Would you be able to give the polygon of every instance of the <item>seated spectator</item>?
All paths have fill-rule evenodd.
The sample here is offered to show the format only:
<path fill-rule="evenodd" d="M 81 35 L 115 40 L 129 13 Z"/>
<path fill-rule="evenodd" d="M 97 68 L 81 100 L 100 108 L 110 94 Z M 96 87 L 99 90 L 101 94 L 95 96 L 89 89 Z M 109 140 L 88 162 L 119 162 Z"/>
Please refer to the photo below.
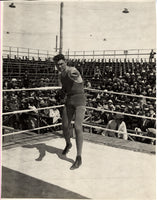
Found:
<path fill-rule="evenodd" d="M 16 89 L 17 87 L 17 83 L 18 85 L 17 80 L 16 78 L 12 78 L 11 83 L 9 87 L 12 89 Z"/>
<path fill-rule="evenodd" d="M 28 75 L 28 71 L 25 71 L 23 78 L 23 84 L 22 84 L 24 88 L 28 88 L 29 86 L 30 79 L 29 79 Z"/>
<path fill-rule="evenodd" d="M 111 137 L 115 137 L 122 138 L 126 140 L 128 139 L 128 137 L 126 125 L 124 121 L 123 122 L 124 117 L 123 115 L 117 114 L 114 117 L 114 119 L 109 121 L 106 127 L 106 129 L 110 129 L 119 131 L 118 133 L 116 132 L 107 130 L 103 131 L 102 135 Z"/>
<path fill-rule="evenodd" d="M 145 131 L 147 131 L 147 136 L 150 137 L 156 138 L 156 129 L 154 128 L 149 128 Z M 151 140 L 151 144 L 155 145 L 156 144 L 156 140 Z"/>
<path fill-rule="evenodd" d="M 113 111 L 115 110 L 115 105 L 114 107 L 113 102 L 110 98 L 108 101 L 108 110 Z M 111 113 L 106 114 L 108 115 L 108 121 L 112 120 L 114 116 L 114 114 L 110 112 Z"/>
<path fill-rule="evenodd" d="M 18 81 L 18 88 L 22 88 L 23 86 L 22 80 L 20 78 Z"/>
<path fill-rule="evenodd" d="M 85 87 L 90 88 L 91 88 L 91 83 L 88 79 L 85 83 Z"/>
<path fill-rule="evenodd" d="M 9 89 L 10 87 L 9 88 L 9 84 L 8 80 L 4 80 L 3 83 L 3 89 Z"/>
<path fill-rule="evenodd" d="M 56 108 L 52 108 L 50 109 L 49 110 L 49 116 L 52 120 L 52 122 L 50 123 L 54 124 L 58 122 L 61 118 L 59 110 Z"/>
<path fill-rule="evenodd" d="M 95 70 L 94 71 L 94 77 L 92 78 L 96 79 L 100 79 L 102 76 L 101 77 L 101 72 L 99 68 L 99 66 L 96 66 Z"/>
<path fill-rule="evenodd" d="M 38 111 L 33 101 L 30 101 L 30 97 L 29 99 L 28 108 L 32 110 L 32 112 L 37 113 L 38 113 Z"/>

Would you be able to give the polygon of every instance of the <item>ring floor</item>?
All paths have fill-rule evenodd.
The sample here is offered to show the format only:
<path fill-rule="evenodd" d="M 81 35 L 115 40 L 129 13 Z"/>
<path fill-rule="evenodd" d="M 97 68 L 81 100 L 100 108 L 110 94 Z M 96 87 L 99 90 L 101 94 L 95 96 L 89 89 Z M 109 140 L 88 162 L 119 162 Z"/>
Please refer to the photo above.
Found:
<path fill-rule="evenodd" d="M 83 163 L 81 167 L 75 170 L 70 170 L 70 168 L 75 159 L 76 153 L 75 140 L 72 138 L 72 148 L 67 156 L 62 156 L 61 152 L 64 147 L 65 143 L 64 139 L 60 137 L 54 137 L 52 138 L 25 142 L 25 144 L 11 148 L 2 150 L 2 198 L 39 198 L 62 199 L 94 199 L 117 200 L 152 200 L 156 199 L 155 174 L 156 167 L 155 164 L 155 154 L 150 154 L 132 151 L 113 147 L 100 144 L 96 144 L 89 141 L 84 141 L 83 152 Z"/>

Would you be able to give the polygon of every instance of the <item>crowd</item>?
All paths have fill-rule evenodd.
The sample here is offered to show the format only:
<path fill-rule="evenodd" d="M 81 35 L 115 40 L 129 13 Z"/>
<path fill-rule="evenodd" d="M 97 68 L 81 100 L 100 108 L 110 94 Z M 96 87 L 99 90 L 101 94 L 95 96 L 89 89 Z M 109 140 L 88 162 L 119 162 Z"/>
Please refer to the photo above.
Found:
<path fill-rule="evenodd" d="M 106 90 L 110 91 L 121 92 L 129 94 L 133 94 L 156 97 L 156 72 L 155 65 L 150 63 L 144 64 L 142 65 L 138 63 L 136 63 L 132 68 L 128 68 L 128 70 L 124 70 L 118 73 L 117 71 L 115 74 L 115 68 L 114 70 L 113 66 L 108 66 L 110 65 L 105 66 L 104 70 L 101 70 L 101 67 L 96 65 L 96 66 L 91 75 L 92 79 L 85 79 L 86 81 L 85 83 L 86 87 L 90 87 L 93 88 Z M 92 72 L 92 67 L 91 70 Z"/>
<path fill-rule="evenodd" d="M 155 97 L 156 95 L 156 78 L 155 63 L 150 62 L 148 63 L 133 63 L 129 64 L 122 63 L 122 65 L 117 67 L 113 62 L 106 64 L 102 61 L 94 62 L 88 62 L 84 60 L 70 60 L 68 63 L 77 67 L 83 76 L 86 88 L 93 88 L 103 90 L 102 92 L 94 92 L 86 89 L 87 101 L 87 106 L 96 108 L 97 110 L 87 110 L 86 115 L 88 118 L 87 122 L 90 122 L 109 127 L 109 122 L 116 119 L 115 114 L 106 111 L 114 111 L 136 115 L 140 115 L 155 118 L 156 103 L 154 99 L 146 98 L 142 96 Z M 32 111 L 28 113 L 14 114 L 9 116 L 4 114 L 3 119 L 3 124 L 9 126 L 19 129 L 27 129 L 54 123 L 60 122 L 62 113 L 60 109 L 53 109 L 37 111 L 36 108 L 57 105 L 61 104 L 63 99 L 59 91 L 47 90 L 37 91 L 29 91 L 3 92 L 3 113 L 18 110 L 30 109 Z M 29 88 L 51 86 L 51 80 L 48 78 L 41 77 L 37 80 L 29 78 L 29 72 L 26 70 L 23 77 L 9 79 L 4 77 L 3 82 L 3 89 Z M 155 129 L 155 120 L 153 120 L 125 115 L 123 115 L 121 119 L 126 124 L 127 130 L 131 130 L 137 134 L 144 134 L 148 136 L 152 134 L 149 128 Z M 141 95 L 141 97 L 123 95 L 121 94 L 114 94 L 110 92 L 113 91 L 119 93 L 133 94 Z M 99 130 L 93 129 L 93 132 L 99 134 L 108 134 Z M 133 139 L 143 141 L 139 137 Z"/>
<path fill-rule="evenodd" d="M 23 90 L 25 91 L 17 91 L 3 92 L 3 113 L 10 112 L 18 110 L 26 110 L 30 109 L 31 112 L 17 114 L 5 115 L 3 117 L 3 125 L 9 126 L 14 128 L 17 129 L 24 129 L 22 130 L 36 128 L 39 126 L 45 126 L 60 122 L 61 120 L 61 108 L 53 108 L 41 110 L 37 110 L 37 108 L 47 107 L 59 105 L 61 101 L 61 98 L 58 92 L 54 90 L 42 90 L 32 91 L 34 90 L 27 91 Z M 7 89 L 15 89 L 33 87 L 33 85 L 30 85 L 30 81 L 25 79 L 23 79 L 23 81 L 13 78 L 9 84 L 6 80 L 3 82 L 8 83 L 2 88 Z M 46 86 L 42 84 L 41 87 L 42 87 Z M 43 80 L 40 81 L 43 83 Z"/>
<path fill-rule="evenodd" d="M 88 122 L 94 123 L 107 126 L 109 121 L 115 119 L 116 115 L 110 111 L 114 111 L 122 113 L 122 118 L 126 125 L 127 129 L 134 133 L 139 134 L 147 135 L 148 136 L 153 135 L 148 130 L 148 128 L 153 128 L 155 130 L 156 126 L 156 122 L 155 120 L 156 114 L 155 112 L 156 108 L 156 104 L 155 100 L 147 99 L 143 97 L 139 98 L 140 97 L 134 97 L 122 95 L 117 95 L 103 92 L 103 93 L 90 92 L 87 96 L 87 106 L 96 108 L 95 110 L 89 109 L 88 114 L 91 118 L 88 118 Z M 101 134 L 102 132 L 103 131 L 93 129 L 95 130 L 92 131 Z M 151 117 L 153 119 L 147 119 L 147 117 Z M 138 115 L 139 117 L 135 117 L 134 115 Z M 139 116 L 145 116 L 142 118 Z M 155 137 L 155 134 L 152 136 Z M 131 116 L 128 115 L 133 115 Z"/>

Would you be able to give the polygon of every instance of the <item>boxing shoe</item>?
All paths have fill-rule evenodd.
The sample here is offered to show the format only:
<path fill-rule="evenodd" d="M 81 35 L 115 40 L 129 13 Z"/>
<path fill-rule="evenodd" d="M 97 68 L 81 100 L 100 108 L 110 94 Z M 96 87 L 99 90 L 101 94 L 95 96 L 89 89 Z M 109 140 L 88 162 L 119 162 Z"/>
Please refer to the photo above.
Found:
<path fill-rule="evenodd" d="M 67 143 L 65 148 L 62 153 L 62 155 L 66 155 L 69 151 L 72 146 L 72 144 L 71 143 Z"/>
<path fill-rule="evenodd" d="M 73 165 L 71 166 L 70 170 L 72 170 L 76 169 L 80 167 L 82 163 L 82 159 L 81 156 L 77 156 L 75 161 Z"/>

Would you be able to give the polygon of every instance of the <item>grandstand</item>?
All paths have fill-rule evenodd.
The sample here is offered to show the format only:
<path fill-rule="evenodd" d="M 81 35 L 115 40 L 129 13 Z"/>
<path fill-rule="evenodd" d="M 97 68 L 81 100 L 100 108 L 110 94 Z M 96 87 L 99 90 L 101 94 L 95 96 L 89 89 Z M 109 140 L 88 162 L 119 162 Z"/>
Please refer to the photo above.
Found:
<path fill-rule="evenodd" d="M 116 51 L 109 54 L 105 54 L 104 51 L 100 53 L 94 53 L 91 59 L 89 57 L 91 56 L 90 52 L 85 52 L 81 55 L 82 54 L 75 54 L 79 52 L 72 53 L 66 52 L 65 53 L 69 61 L 69 65 L 75 65 L 79 70 L 83 76 L 85 80 L 91 80 L 93 76 L 95 71 L 94 72 L 95 67 L 99 67 L 101 71 L 102 76 L 104 76 L 107 69 L 112 67 L 111 72 L 115 77 L 123 76 L 127 73 L 142 73 L 142 70 L 146 71 L 149 65 L 150 54 L 151 50 L 148 50 L 144 52 L 137 50 L 132 53 L 126 53 L 133 57 L 131 59 L 127 58 L 119 59 L 120 55 L 126 56 L 125 51 L 121 51 L 124 52 L 120 54 Z M 45 52 L 33 49 L 27 49 L 11 47 L 4 47 L 3 52 L 3 75 L 4 79 L 8 77 L 11 81 L 11 78 L 17 78 L 21 79 L 27 70 L 31 79 L 33 76 L 33 79 L 42 78 L 49 78 L 51 81 L 51 85 L 56 85 L 56 79 L 57 73 L 54 65 L 52 61 L 53 56 L 52 52 L 46 51 Z M 155 64 L 156 62 L 155 55 L 151 62 L 150 73 L 155 71 Z M 100 56 L 98 59 L 98 54 Z"/>
<path fill-rule="evenodd" d="M 112 101 L 111 105 L 116 108 L 111 112 L 116 111 L 124 112 L 126 125 L 131 131 L 131 133 L 136 133 L 135 128 L 140 128 L 145 136 L 150 136 L 146 132 L 147 128 L 155 128 L 155 112 L 156 106 L 155 102 L 156 92 L 155 77 L 156 71 L 155 67 L 156 61 L 155 55 L 150 61 L 150 55 L 151 49 L 146 54 L 147 58 L 149 54 L 149 60 L 145 58 L 145 54 L 139 54 L 140 58 L 124 59 L 115 59 L 115 54 L 112 54 L 113 58 L 111 59 L 96 58 L 90 59 L 86 58 L 78 59 L 75 53 L 76 58 L 71 58 L 70 53 L 67 57 L 67 61 L 70 66 L 75 66 L 82 74 L 85 83 L 88 101 L 87 106 L 91 105 L 96 108 L 99 104 L 103 110 L 103 106 L 109 102 L 107 101 Z M 24 50 L 19 51 L 20 48 L 10 48 L 7 51 L 4 47 L 3 62 L 3 87 L 5 94 L 2 99 L 10 97 L 3 107 L 3 111 L 7 112 L 9 111 L 14 112 L 15 110 L 10 106 L 10 102 L 15 98 L 18 104 L 18 109 L 28 109 L 28 105 L 31 100 L 31 104 L 37 107 L 41 106 L 39 98 L 37 103 L 29 98 L 37 98 L 37 95 L 48 100 L 45 103 L 46 106 L 51 105 L 50 98 L 55 97 L 58 103 L 62 98 L 56 93 L 52 94 L 48 91 L 47 95 L 44 91 L 40 92 L 35 92 L 34 96 L 30 96 L 32 91 L 25 91 L 25 96 L 20 96 L 24 102 L 26 98 L 25 106 L 20 104 L 21 99 L 16 97 L 21 93 L 19 89 L 16 94 L 16 89 L 40 87 L 50 87 L 58 85 L 58 73 L 52 60 L 51 54 L 46 50 L 47 54 L 43 53 L 36 49 L 36 56 L 31 52 L 35 50 L 26 49 L 27 55 L 23 57 Z M 15 95 L 10 96 L 6 93 L 8 89 L 15 89 Z M 97 112 L 95 111 L 90 118 L 88 112 L 87 114 L 88 121 L 92 122 Z M 142 126 L 144 120 L 144 115 L 148 120 L 148 126 Z M 109 119 L 105 121 L 101 121 L 100 125 L 106 126 Z M 136 115 L 131 117 L 132 121 L 131 125 L 129 114 Z M 141 117 L 140 121 L 137 115 L 136 118 L 137 112 Z M 14 128 L 14 121 L 10 128 Z M 5 114 L 5 122 L 7 120 L 7 116 Z M 88 83 L 90 83 L 90 87 L 88 90 Z M 95 91 L 89 89 L 99 89 Z M 106 112 L 110 112 L 110 107 Z M 108 114 L 106 114 L 106 118 L 108 118 Z M 101 119 L 101 114 L 99 112 L 100 117 Z M 153 136 L 153 142 L 154 140 L 154 134 Z M 104 105 L 102 104 L 106 101 Z M 87 53 L 84 53 L 85 56 Z"/>

